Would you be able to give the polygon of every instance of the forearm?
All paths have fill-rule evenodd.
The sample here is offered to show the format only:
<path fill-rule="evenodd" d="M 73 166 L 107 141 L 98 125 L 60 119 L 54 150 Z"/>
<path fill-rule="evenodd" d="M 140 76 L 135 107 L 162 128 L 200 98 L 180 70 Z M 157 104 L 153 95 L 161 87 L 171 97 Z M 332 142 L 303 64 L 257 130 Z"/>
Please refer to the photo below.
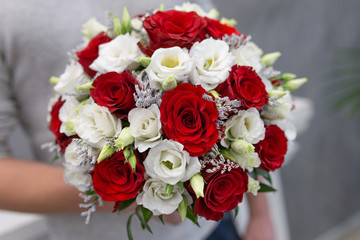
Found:
<path fill-rule="evenodd" d="M 64 173 L 62 168 L 40 163 L 11 158 L 0 158 L 0 208 L 8 210 L 25 212 L 40 213 L 55 213 L 76 212 L 80 212 L 81 210 L 78 205 L 81 201 L 78 190 L 64 183 L 62 175 Z"/>
<path fill-rule="evenodd" d="M 248 201 L 249 203 L 249 207 L 250 217 L 254 218 L 255 217 L 269 216 L 269 212 L 270 214 L 268 203 L 266 197 L 266 193 L 259 193 L 255 196 L 251 194 L 247 194 Z"/>

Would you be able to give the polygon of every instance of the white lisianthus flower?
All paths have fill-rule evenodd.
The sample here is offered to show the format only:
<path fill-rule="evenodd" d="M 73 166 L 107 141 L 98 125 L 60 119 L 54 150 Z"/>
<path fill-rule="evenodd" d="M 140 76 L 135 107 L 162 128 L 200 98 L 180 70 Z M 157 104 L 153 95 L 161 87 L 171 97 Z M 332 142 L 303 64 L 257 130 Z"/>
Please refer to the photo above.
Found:
<path fill-rule="evenodd" d="M 97 21 L 96 18 L 93 17 L 83 24 L 83 28 L 81 32 L 90 39 L 94 38 L 96 36 L 100 33 L 102 32 L 106 32 L 108 29 L 107 27 Z"/>
<path fill-rule="evenodd" d="M 261 163 L 261 161 L 257 153 L 255 152 L 250 152 L 244 153 L 246 152 L 240 153 L 238 152 L 233 150 L 231 147 L 229 150 L 230 154 L 234 157 L 236 161 L 240 166 L 243 170 L 253 171 L 253 169 L 259 167 Z"/>
<path fill-rule="evenodd" d="M 183 150 L 183 145 L 179 143 L 172 140 L 162 140 L 159 144 L 152 148 L 150 150 L 144 162 L 144 166 L 147 173 L 151 177 L 159 179 L 166 183 L 171 184 L 175 184 L 180 181 L 184 182 L 190 179 L 196 173 L 200 172 L 201 166 L 199 161 L 197 157 L 191 157 L 188 152 Z"/>
<path fill-rule="evenodd" d="M 252 67 L 258 74 L 265 66 L 261 61 L 261 56 L 263 52 L 255 43 L 251 42 L 247 42 L 245 45 L 241 45 L 240 47 L 236 49 L 232 52 L 236 59 L 235 63 L 240 66 L 248 66 Z"/>
<path fill-rule="evenodd" d="M 248 176 L 248 191 L 246 192 L 253 194 L 255 196 L 257 195 L 258 191 L 259 189 L 260 191 L 260 182 L 254 179 L 249 175 Z"/>
<path fill-rule="evenodd" d="M 256 144 L 265 137 L 265 129 L 263 120 L 260 117 L 258 110 L 254 108 L 250 108 L 250 109 L 239 111 L 239 113 L 230 117 L 226 122 L 224 126 L 225 126 L 225 137 L 221 141 L 221 145 L 227 148 L 229 147 L 231 141 L 241 138 L 252 144 Z"/>
<path fill-rule="evenodd" d="M 59 118 L 62 123 L 60 127 L 60 131 L 61 133 L 65 133 L 67 136 L 71 136 L 77 134 L 74 130 L 75 118 L 76 120 L 77 113 L 76 111 L 79 106 L 79 102 L 75 97 L 71 96 L 67 96 L 65 97 L 65 101 L 59 112 Z"/>
<path fill-rule="evenodd" d="M 193 84 L 197 85 L 201 85 L 207 92 L 217 87 L 220 83 L 224 82 L 227 78 L 235 61 L 235 57 L 229 52 L 229 48 L 228 44 L 221 40 L 217 40 L 211 38 L 203 40 L 201 43 L 196 42 L 190 50 L 190 55 L 193 61 L 193 67 L 190 80 Z"/>
<path fill-rule="evenodd" d="M 74 171 L 74 170 L 69 168 L 65 168 L 63 178 L 66 184 L 76 187 L 79 191 L 84 192 L 85 192 L 90 189 L 90 188 L 92 184 L 92 179 L 90 174 L 85 172 L 78 171 Z"/>
<path fill-rule="evenodd" d="M 264 106 L 262 110 L 262 116 L 267 120 L 275 120 L 286 119 L 290 113 L 291 109 L 293 105 L 292 99 L 289 91 L 286 91 L 286 95 Z"/>
<path fill-rule="evenodd" d="M 113 137 L 119 134 L 122 128 L 121 120 L 114 115 L 110 113 L 108 109 L 104 107 L 98 105 L 92 101 L 88 101 L 88 103 L 80 107 L 78 116 L 75 122 L 75 131 L 79 136 L 81 138 L 90 145 L 98 149 L 102 149 L 107 142 L 106 142 L 105 138 Z"/>
<path fill-rule="evenodd" d="M 140 152 L 144 152 L 149 148 L 155 147 L 161 140 L 161 135 L 162 131 L 161 130 L 160 111 L 158 105 L 152 104 L 148 109 L 140 108 L 135 108 L 130 111 L 128 115 L 128 119 L 130 124 L 130 132 L 133 137 L 135 137 L 135 146 Z"/>
<path fill-rule="evenodd" d="M 101 73 L 105 73 L 113 71 L 120 73 L 126 70 L 135 70 L 138 66 L 137 58 L 143 56 L 143 54 L 140 50 L 137 43 L 141 40 L 128 34 L 128 33 L 124 35 L 120 35 L 111 41 L 107 43 L 99 45 L 99 56 L 95 60 L 90 66 L 90 68 Z"/>
<path fill-rule="evenodd" d="M 74 92 L 76 87 L 90 81 L 90 76 L 85 73 L 82 66 L 76 61 L 72 60 L 68 66 L 67 64 L 65 71 L 59 78 L 59 82 L 54 86 L 54 90 L 62 95 L 69 93 Z"/>
<path fill-rule="evenodd" d="M 172 78 L 177 82 L 172 89 L 163 89 L 166 90 L 171 90 L 176 87 L 176 85 L 188 79 L 189 76 L 192 69 L 192 63 L 189 55 L 187 50 L 179 47 L 172 47 L 170 48 L 161 48 L 156 50 L 151 57 L 151 61 L 149 65 L 145 70 L 149 78 L 150 87 L 160 89 L 164 88 L 164 82 L 170 78 Z"/>
<path fill-rule="evenodd" d="M 169 214 L 173 213 L 178 207 L 181 202 L 182 202 L 183 198 L 182 194 L 186 195 L 188 205 L 192 204 L 192 199 L 189 194 L 185 188 L 181 189 L 177 184 L 173 186 L 172 192 L 166 195 L 166 188 L 167 184 L 157 179 L 150 178 L 146 181 L 142 192 L 137 196 L 136 201 L 138 205 L 142 205 L 146 208 L 152 211 L 154 215 Z"/>

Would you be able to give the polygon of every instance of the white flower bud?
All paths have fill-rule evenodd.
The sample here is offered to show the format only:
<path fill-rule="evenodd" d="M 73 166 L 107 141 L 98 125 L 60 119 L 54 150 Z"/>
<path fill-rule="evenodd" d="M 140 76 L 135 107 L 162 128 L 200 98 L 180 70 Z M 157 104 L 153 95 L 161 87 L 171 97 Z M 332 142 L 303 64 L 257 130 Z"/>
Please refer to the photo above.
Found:
<path fill-rule="evenodd" d="M 195 193 L 197 198 L 202 197 L 204 197 L 204 179 L 200 173 L 198 173 L 196 174 L 190 178 L 190 184 Z"/>
<path fill-rule="evenodd" d="M 94 38 L 96 36 L 100 33 L 102 32 L 106 32 L 108 30 L 107 27 L 100 23 L 94 18 L 90 18 L 88 21 L 83 24 L 83 28 L 81 31 L 82 35 L 83 34 L 90 39 Z"/>
<path fill-rule="evenodd" d="M 265 64 L 268 67 L 273 65 L 278 59 L 281 55 L 281 53 L 279 52 L 273 52 L 271 53 L 266 54 L 261 58 L 261 62 Z"/>
<path fill-rule="evenodd" d="M 253 145 L 242 139 L 236 139 L 235 141 L 231 142 L 231 149 L 236 152 L 239 153 L 245 153 L 254 152 L 255 148 Z"/>
<path fill-rule="evenodd" d="M 249 175 L 248 176 L 248 193 L 250 193 L 254 195 L 255 196 L 257 195 L 258 191 L 259 189 L 260 191 L 260 182 L 254 179 Z"/>
<path fill-rule="evenodd" d="M 122 150 L 127 146 L 133 143 L 135 138 L 131 135 L 130 128 L 131 127 L 126 127 L 122 129 L 119 136 L 115 141 L 115 146 Z"/>

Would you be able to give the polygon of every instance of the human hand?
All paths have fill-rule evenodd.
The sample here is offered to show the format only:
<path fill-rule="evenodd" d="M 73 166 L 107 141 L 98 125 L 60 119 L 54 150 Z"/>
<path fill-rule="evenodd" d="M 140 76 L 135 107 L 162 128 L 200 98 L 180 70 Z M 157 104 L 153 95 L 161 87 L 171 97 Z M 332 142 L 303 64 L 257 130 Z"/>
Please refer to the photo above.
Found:
<path fill-rule="evenodd" d="M 247 228 L 244 240 L 275 240 L 275 235 L 272 223 L 270 216 L 266 215 L 262 215 L 262 216 L 251 217 L 248 225 Z"/>

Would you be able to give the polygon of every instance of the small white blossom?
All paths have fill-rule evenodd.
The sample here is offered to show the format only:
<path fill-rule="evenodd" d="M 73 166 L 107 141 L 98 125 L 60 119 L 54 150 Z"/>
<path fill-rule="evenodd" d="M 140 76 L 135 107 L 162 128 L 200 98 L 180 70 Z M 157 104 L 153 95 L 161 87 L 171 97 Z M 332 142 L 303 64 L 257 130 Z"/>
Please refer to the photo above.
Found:
<path fill-rule="evenodd" d="M 138 66 L 137 58 L 143 56 L 137 44 L 140 39 L 134 37 L 127 34 L 124 35 L 120 35 L 111 41 L 107 43 L 101 44 L 99 47 L 99 56 L 95 60 L 90 66 L 90 68 L 101 73 L 104 73 L 114 71 L 120 73 L 126 70 L 135 70 Z"/>
<path fill-rule="evenodd" d="M 94 38 L 96 36 L 100 33 L 102 32 L 106 32 L 108 30 L 107 27 L 97 21 L 96 18 L 93 17 L 83 24 L 83 28 L 81 32 L 90 39 Z"/>
<path fill-rule="evenodd" d="M 179 143 L 172 140 L 162 140 L 159 144 L 152 148 L 150 150 L 144 162 L 144 166 L 147 173 L 151 177 L 159 179 L 166 183 L 171 184 L 175 184 L 180 181 L 184 182 L 190 179 L 196 173 L 200 172 L 201 165 L 197 157 L 191 157 L 188 152 L 183 150 L 183 145 Z"/>
<path fill-rule="evenodd" d="M 169 48 L 161 48 L 156 50 L 151 57 L 151 61 L 149 65 L 145 70 L 149 78 L 150 86 L 153 88 L 162 89 L 163 82 L 170 78 L 173 78 L 176 82 L 178 84 L 188 79 L 192 68 L 192 63 L 189 55 L 187 49 L 182 49 L 178 47 L 173 47 Z M 172 90 L 171 88 L 166 90 Z M 177 86 L 175 84 L 174 88 Z"/>
<path fill-rule="evenodd" d="M 98 105 L 92 101 L 88 101 L 88 103 L 81 107 L 79 111 L 79 114 L 75 123 L 75 130 L 78 135 L 81 138 L 90 145 L 101 150 L 107 142 L 105 138 L 109 138 L 119 134 L 122 128 L 121 121 L 106 108 Z"/>
<path fill-rule="evenodd" d="M 76 187 L 79 191 L 84 192 L 90 189 L 90 188 L 92 184 L 92 179 L 89 173 L 78 171 L 74 171 L 68 168 L 65 168 L 63 178 L 66 184 Z"/>
<path fill-rule="evenodd" d="M 135 137 L 135 146 L 140 152 L 144 152 L 149 148 L 156 146 L 161 140 L 161 132 L 160 111 L 158 105 L 152 104 L 149 108 L 145 109 L 146 108 L 136 108 L 131 110 L 128 115 L 128 119 L 130 124 L 130 132 L 133 137 Z"/>
<path fill-rule="evenodd" d="M 67 64 L 65 71 L 59 78 L 59 82 L 54 86 L 54 90 L 62 95 L 66 94 L 67 93 L 71 93 L 75 91 L 75 87 L 83 84 L 89 81 L 90 81 L 90 77 L 84 71 L 82 66 L 76 61 L 72 60 L 68 66 Z"/>
<path fill-rule="evenodd" d="M 292 101 L 291 95 L 289 91 L 286 91 L 286 95 L 276 100 L 271 100 L 270 99 L 269 104 L 265 105 L 263 109 L 262 110 L 262 116 L 267 120 L 275 120 L 286 119 L 290 113 L 293 104 Z"/>
<path fill-rule="evenodd" d="M 259 189 L 260 191 L 260 182 L 254 179 L 249 175 L 248 176 L 248 193 L 250 193 L 254 195 L 255 196 L 257 195 L 258 191 Z"/>
<path fill-rule="evenodd" d="M 201 42 L 196 42 L 190 50 L 190 55 L 193 61 L 193 67 L 191 76 L 190 81 L 196 85 L 200 85 L 207 91 L 211 90 L 217 87 L 221 83 L 225 81 L 229 75 L 231 68 L 234 64 L 235 58 L 229 51 L 229 46 L 225 42 L 221 40 L 217 40 L 210 38 L 204 40 Z"/>
<path fill-rule="evenodd" d="M 246 110 L 242 110 L 236 115 L 231 116 L 226 122 L 224 126 L 226 127 L 225 132 L 225 137 L 221 140 L 221 144 L 225 147 L 228 148 L 230 144 L 230 141 L 234 141 L 234 140 L 242 138 L 248 142 L 252 144 L 256 144 L 265 137 L 265 130 L 264 123 L 260 117 L 259 111 L 254 108 L 251 108 Z"/>
<path fill-rule="evenodd" d="M 258 74 L 265 66 L 261 61 L 262 50 L 254 43 L 252 42 L 247 42 L 246 44 L 242 45 L 238 48 L 236 49 L 232 52 L 235 57 L 236 57 L 236 61 L 235 63 L 240 66 L 248 66 L 252 67 Z"/>
<path fill-rule="evenodd" d="M 60 109 L 59 114 L 59 118 L 62 123 L 60 127 L 60 133 L 64 133 L 68 136 L 71 136 L 77 133 L 74 130 L 75 118 L 76 120 L 77 113 L 76 111 L 79 106 L 79 102 L 75 97 L 71 96 L 65 96 L 67 97 L 62 97 L 66 100 Z"/>
<path fill-rule="evenodd" d="M 173 213 L 178 207 L 181 202 L 182 202 L 183 198 L 182 193 L 187 197 L 188 204 L 192 204 L 192 200 L 189 194 L 185 188 L 181 189 L 178 184 L 174 185 L 171 193 L 166 194 L 166 188 L 167 184 L 161 181 L 156 179 L 150 178 L 146 182 L 141 193 L 140 193 L 136 199 L 137 205 L 142 205 L 146 208 L 152 211 L 154 215 L 169 214 Z"/>

